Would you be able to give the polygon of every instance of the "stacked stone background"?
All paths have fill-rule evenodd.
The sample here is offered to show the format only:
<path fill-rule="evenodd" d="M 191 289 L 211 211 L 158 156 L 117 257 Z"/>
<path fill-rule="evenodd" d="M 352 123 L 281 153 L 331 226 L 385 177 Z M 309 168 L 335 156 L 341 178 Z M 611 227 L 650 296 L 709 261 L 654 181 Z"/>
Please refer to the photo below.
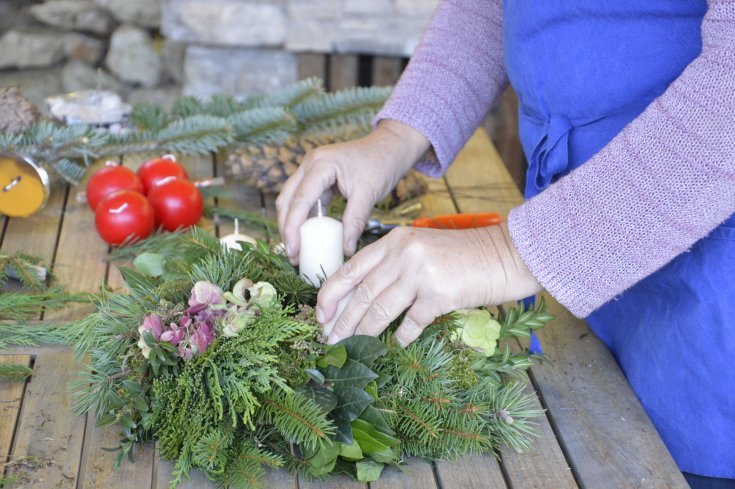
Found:
<path fill-rule="evenodd" d="M 26 96 L 38 104 L 48 95 L 99 87 L 118 92 L 131 102 L 146 99 L 166 105 L 181 93 L 205 96 L 218 92 L 248 94 L 274 90 L 299 78 L 299 53 L 354 53 L 406 57 L 411 54 L 439 0 L 0 0 L 0 87 L 18 83 Z"/>

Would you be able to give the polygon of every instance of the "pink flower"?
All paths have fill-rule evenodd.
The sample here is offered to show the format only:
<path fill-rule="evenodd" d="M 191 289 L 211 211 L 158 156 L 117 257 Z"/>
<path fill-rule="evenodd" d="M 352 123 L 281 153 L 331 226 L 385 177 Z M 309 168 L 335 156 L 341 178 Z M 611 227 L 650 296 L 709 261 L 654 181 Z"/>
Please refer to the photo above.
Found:
<path fill-rule="evenodd" d="M 197 345 L 197 353 L 203 353 L 214 340 L 215 338 L 215 332 L 212 326 L 205 322 L 201 322 L 196 332 L 193 336 L 194 337 L 190 336 L 190 342 Z"/>
<path fill-rule="evenodd" d="M 181 328 L 174 323 L 171 323 L 168 330 L 164 331 L 161 335 L 161 341 L 169 342 L 176 347 L 183 338 L 185 334 L 185 329 Z"/>
<path fill-rule="evenodd" d="M 160 340 L 162 332 L 161 318 L 155 314 L 148 314 L 144 319 L 143 325 L 139 329 L 142 335 L 142 331 L 151 331 L 152 336 L 156 341 Z"/>
<path fill-rule="evenodd" d="M 189 348 L 183 347 L 179 347 L 178 350 L 179 355 L 183 360 L 188 361 L 192 359 L 193 357 L 193 353 L 191 349 Z"/>
<path fill-rule="evenodd" d="M 224 304 L 224 299 L 222 290 L 216 285 L 206 281 L 199 281 L 194 284 L 188 304 L 193 307 L 196 307 L 201 305 L 210 306 Z"/>

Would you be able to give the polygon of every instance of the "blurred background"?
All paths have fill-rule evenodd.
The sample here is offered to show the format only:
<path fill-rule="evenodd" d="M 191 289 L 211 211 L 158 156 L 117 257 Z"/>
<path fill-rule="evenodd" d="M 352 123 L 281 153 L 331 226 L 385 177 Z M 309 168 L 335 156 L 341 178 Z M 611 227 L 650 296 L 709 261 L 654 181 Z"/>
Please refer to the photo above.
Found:
<path fill-rule="evenodd" d="M 206 97 L 216 93 L 251 94 L 266 92 L 310 76 L 321 77 L 329 90 L 354 86 L 391 85 L 397 81 L 439 1 L 432 0 L 0 0 L 0 87 L 17 84 L 24 94 L 43 111 L 46 96 L 92 88 L 113 90 L 131 103 L 146 100 L 167 107 L 181 94 Z M 524 160 L 517 134 L 517 99 L 510 88 L 485 120 L 485 126 L 519 187 L 523 185 Z"/>

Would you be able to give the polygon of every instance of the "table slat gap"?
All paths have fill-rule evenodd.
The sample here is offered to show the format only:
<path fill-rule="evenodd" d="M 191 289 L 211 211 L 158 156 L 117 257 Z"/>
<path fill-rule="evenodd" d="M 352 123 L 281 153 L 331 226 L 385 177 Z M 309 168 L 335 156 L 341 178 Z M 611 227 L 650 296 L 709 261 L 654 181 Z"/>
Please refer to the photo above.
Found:
<path fill-rule="evenodd" d="M 0 383 L 0 465 L 9 460 L 9 459 L 20 418 L 23 400 L 28 379 L 22 382 L 10 382 Z M 2 354 L 0 357 L 0 364 L 18 364 L 27 366 L 32 368 L 32 356 L 27 354 Z M 0 469 L 0 476 L 4 472 Z"/>

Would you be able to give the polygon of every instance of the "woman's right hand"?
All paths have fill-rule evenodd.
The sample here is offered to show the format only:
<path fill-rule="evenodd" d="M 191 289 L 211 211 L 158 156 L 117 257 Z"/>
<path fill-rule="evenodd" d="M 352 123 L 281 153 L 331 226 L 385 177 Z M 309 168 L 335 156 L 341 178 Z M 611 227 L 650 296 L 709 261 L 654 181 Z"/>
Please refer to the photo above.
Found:
<path fill-rule="evenodd" d="M 357 240 L 362 233 L 368 217 L 374 205 L 388 194 L 400 179 L 429 148 L 429 141 L 420 133 L 409 126 L 393 120 L 382 120 L 371 134 L 355 141 L 323 146 L 308 153 L 293 176 L 288 179 L 276 201 L 279 228 L 290 262 L 298 264 L 299 246 L 299 230 L 320 197 L 335 186 L 348 201 L 342 219 L 344 230 L 343 246 L 345 255 L 352 256 L 355 251 Z"/>

